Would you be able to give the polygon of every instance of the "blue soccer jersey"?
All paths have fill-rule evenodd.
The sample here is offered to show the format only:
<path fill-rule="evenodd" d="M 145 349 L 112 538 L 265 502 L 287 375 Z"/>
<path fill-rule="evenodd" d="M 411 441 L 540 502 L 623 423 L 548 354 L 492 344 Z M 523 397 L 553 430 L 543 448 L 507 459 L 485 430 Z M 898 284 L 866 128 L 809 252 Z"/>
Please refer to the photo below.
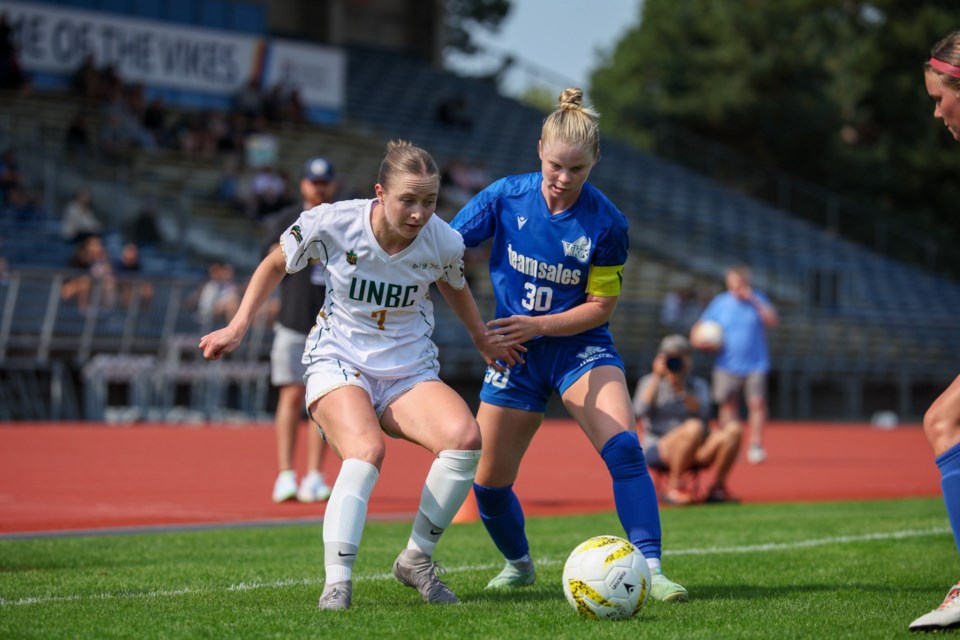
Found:
<path fill-rule="evenodd" d="M 515 315 L 537 316 L 563 312 L 584 303 L 588 294 L 609 297 L 619 296 L 628 249 L 627 220 L 608 198 L 589 183 L 584 183 L 579 199 L 570 209 L 558 214 L 551 214 L 541 192 L 542 174 L 538 172 L 499 179 L 475 196 L 452 221 L 451 226 L 461 233 L 467 246 L 474 247 L 490 237 L 494 239 L 490 259 L 490 274 L 496 298 L 496 316 L 500 318 Z M 599 338 L 611 340 L 609 327 L 605 324 L 575 336 L 551 339 L 580 343 L 590 342 Z"/>

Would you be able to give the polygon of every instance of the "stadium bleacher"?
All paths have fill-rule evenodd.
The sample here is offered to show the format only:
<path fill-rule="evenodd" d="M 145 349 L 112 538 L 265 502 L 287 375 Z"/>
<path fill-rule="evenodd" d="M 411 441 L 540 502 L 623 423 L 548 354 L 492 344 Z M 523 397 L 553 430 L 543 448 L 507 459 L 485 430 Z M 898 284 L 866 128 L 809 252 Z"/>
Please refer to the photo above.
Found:
<path fill-rule="evenodd" d="M 949 357 L 960 345 L 960 330 L 949 314 L 960 304 L 960 286 L 942 277 L 893 260 L 686 169 L 604 137 L 601 160 L 590 179 L 613 199 L 630 219 L 631 250 L 620 309 L 611 324 L 633 377 L 647 367 L 661 329 L 657 317 L 660 302 L 676 276 L 719 285 L 725 266 L 738 261 L 752 265 L 755 283 L 769 294 L 782 310 L 783 324 L 770 334 L 776 379 L 785 383 L 779 401 L 802 417 L 813 409 L 802 401 L 810 393 L 803 380 L 852 376 L 861 387 L 875 381 L 907 387 L 896 408 L 914 416 L 921 408 L 909 389 L 941 380 L 955 368 Z M 369 189 L 387 139 L 408 138 L 430 150 L 441 164 L 456 157 L 482 161 L 492 177 L 537 170 L 536 143 L 544 113 L 498 94 L 490 81 L 460 77 L 403 54 L 353 47 L 348 49 L 346 121 L 342 125 L 301 128 L 277 125 L 269 130 L 279 140 L 281 169 L 296 176 L 303 158 L 321 153 L 330 158 L 349 187 L 360 194 Z M 144 202 L 160 202 L 178 213 L 162 217 L 161 227 L 167 237 L 187 240 L 178 252 L 147 249 L 143 260 L 147 275 L 198 277 L 206 260 L 228 257 L 243 274 L 258 263 L 262 240 L 248 220 L 210 196 L 223 165 L 219 159 L 188 158 L 174 151 L 137 154 L 122 176 L 129 188 L 116 196 L 117 169 L 90 168 L 95 173 L 71 176 L 70 167 L 57 170 L 61 190 L 87 180 L 112 201 L 127 203 L 114 221 L 120 222 Z M 5 133 L 17 131 L 39 158 L 59 158 L 69 102 L 61 95 L 39 93 L 3 101 L 0 116 Z M 4 254 L 12 267 L 62 267 L 70 249 L 55 237 L 56 217 L 48 213 L 25 222 L 0 215 Z M 440 352 L 450 352 L 450 376 L 475 376 L 476 367 L 463 347 L 463 336 L 446 326 L 456 323 L 440 301 L 437 305 Z M 433 118 L 433 108 L 452 94 L 465 97 L 473 125 L 454 128 Z M 85 356 L 111 349 L 124 327 L 98 322 Z M 83 335 L 83 321 L 62 317 L 55 326 L 58 335 Z M 476 286 L 482 310 L 492 310 L 489 290 Z M 31 170 L 37 180 L 49 174 L 41 160 Z"/>

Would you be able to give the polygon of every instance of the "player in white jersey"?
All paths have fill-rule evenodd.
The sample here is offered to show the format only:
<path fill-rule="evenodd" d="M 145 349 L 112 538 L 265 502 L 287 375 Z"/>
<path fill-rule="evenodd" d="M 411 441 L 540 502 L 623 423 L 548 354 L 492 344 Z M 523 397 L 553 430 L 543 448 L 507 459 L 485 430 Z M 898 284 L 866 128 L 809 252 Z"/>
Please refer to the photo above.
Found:
<path fill-rule="evenodd" d="M 352 602 L 352 568 L 357 555 L 370 497 L 386 452 L 383 433 L 421 445 L 437 455 L 426 478 L 416 519 L 407 546 L 394 563 L 393 573 L 402 584 L 418 589 L 425 602 L 457 603 L 457 597 L 438 576 L 432 554 L 443 531 L 449 526 L 471 487 L 480 453 L 480 429 L 463 399 L 439 379 L 438 350 L 430 338 L 434 320 L 428 289 L 434 283 L 465 325 L 487 364 L 499 368 L 520 362 L 523 348 L 494 345 L 462 274 L 463 240 L 442 219 L 433 216 L 439 191 L 439 170 L 427 152 L 406 142 L 390 142 L 381 166 L 374 200 L 356 200 L 323 205 L 304 212 L 281 236 L 281 246 L 263 260 L 252 276 L 239 309 L 227 327 L 203 337 L 199 345 L 207 359 L 216 359 L 238 347 L 257 310 L 288 272 L 296 272 L 317 259 L 323 265 L 327 295 L 304 350 L 307 409 L 343 462 L 324 516 L 325 586 L 318 605 L 322 609 L 347 609 Z"/>

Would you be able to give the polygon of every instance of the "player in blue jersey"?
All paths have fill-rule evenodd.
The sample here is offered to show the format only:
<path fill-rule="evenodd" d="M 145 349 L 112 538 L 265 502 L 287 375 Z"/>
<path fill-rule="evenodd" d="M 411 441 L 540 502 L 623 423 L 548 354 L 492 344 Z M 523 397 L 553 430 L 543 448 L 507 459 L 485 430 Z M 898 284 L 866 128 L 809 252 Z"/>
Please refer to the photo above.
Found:
<path fill-rule="evenodd" d="M 660 566 L 661 532 L 657 498 L 634 427 L 635 419 L 622 361 L 616 350 L 607 324 L 618 302 L 628 249 L 627 220 L 606 196 L 586 181 L 599 156 L 598 114 L 583 105 L 582 90 L 570 87 L 561 93 L 559 108 L 546 118 L 538 146 L 541 171 L 497 180 L 470 200 L 450 224 L 463 235 L 466 246 L 476 246 L 491 237 L 490 273 L 496 297 L 496 318 L 488 324 L 505 344 L 526 346 L 525 361 L 503 371 L 487 368 L 477 418 L 482 434 L 482 451 L 474 485 L 481 520 L 506 560 L 505 568 L 489 582 L 488 588 L 517 587 L 535 582 L 535 570 L 524 529 L 524 515 L 513 487 L 522 458 L 541 423 L 549 396 L 555 391 L 611 471 L 616 509 L 627 536 L 647 558 L 653 577 L 650 595 L 663 601 L 686 601 L 687 590 L 664 577 Z"/>
<path fill-rule="evenodd" d="M 924 432 L 933 450 L 942 477 L 941 486 L 956 546 L 960 551 L 960 376 L 958 376 L 927 410 L 923 422 Z M 960 141 L 960 30 L 951 33 L 933 47 L 930 58 L 925 64 L 925 83 L 928 94 L 935 102 L 934 116 L 942 120 L 954 139 Z M 950 589 L 939 607 L 915 620 L 909 627 L 913 631 L 928 631 L 960 626 L 960 581 Z"/>

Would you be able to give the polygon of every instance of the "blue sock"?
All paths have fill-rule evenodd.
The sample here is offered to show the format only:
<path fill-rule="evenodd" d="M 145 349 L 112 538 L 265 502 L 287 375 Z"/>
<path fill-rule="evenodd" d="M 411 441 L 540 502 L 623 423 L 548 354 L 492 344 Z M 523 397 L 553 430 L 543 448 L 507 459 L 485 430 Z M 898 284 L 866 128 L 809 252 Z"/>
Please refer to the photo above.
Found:
<path fill-rule="evenodd" d="M 956 546 L 960 553 L 960 444 L 957 444 L 936 458 L 936 462 L 941 472 L 941 486 L 948 517 L 953 533 Z"/>
<path fill-rule="evenodd" d="M 496 546 L 506 559 L 511 560 L 519 559 L 529 553 L 529 546 L 524 530 L 525 521 L 522 509 L 511 485 L 503 488 L 486 487 L 475 483 L 474 488 L 479 514 L 484 525 Z"/>
<path fill-rule="evenodd" d="M 637 435 L 629 431 L 625 431 L 609 439 L 602 448 L 601 455 L 612 476 L 615 505 L 620 520 L 629 540 L 648 558 L 661 558 L 661 529 L 657 499 L 653 482 L 648 472 Z"/>

